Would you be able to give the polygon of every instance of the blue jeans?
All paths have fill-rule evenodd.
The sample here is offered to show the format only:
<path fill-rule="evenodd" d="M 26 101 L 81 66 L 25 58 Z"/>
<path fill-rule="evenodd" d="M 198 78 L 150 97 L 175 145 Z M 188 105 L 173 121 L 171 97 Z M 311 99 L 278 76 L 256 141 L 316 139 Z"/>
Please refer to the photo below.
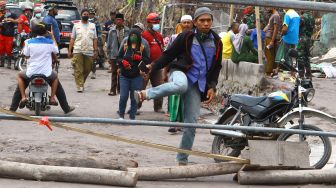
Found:
<path fill-rule="evenodd" d="M 137 105 L 136 101 L 134 97 L 134 91 L 137 90 L 141 90 L 143 86 L 143 78 L 140 76 L 138 76 L 134 78 L 130 78 L 120 75 L 120 90 L 119 109 L 119 113 L 120 117 L 124 118 L 124 116 L 128 99 L 129 95 L 131 100 L 130 119 L 135 119 L 135 117 L 137 110 Z"/>
<path fill-rule="evenodd" d="M 169 80 L 167 83 L 160 85 L 159 86 L 150 88 L 146 90 L 146 99 L 154 99 L 162 97 L 169 96 L 175 94 L 182 94 L 186 92 L 188 87 L 188 80 L 185 74 L 181 71 L 175 70 L 170 71 Z"/>
<path fill-rule="evenodd" d="M 201 98 L 201 94 L 199 90 L 198 84 L 197 82 L 194 84 L 189 84 L 188 87 L 187 91 L 182 95 L 182 97 L 184 104 L 184 110 L 183 108 L 184 116 L 184 122 L 187 123 L 197 123 L 197 120 L 200 114 Z M 183 128 L 184 132 L 179 146 L 181 149 L 190 150 L 192 149 L 193 144 L 195 136 L 196 129 L 194 128 Z M 176 158 L 178 162 L 187 163 L 188 161 L 188 154 L 178 153 Z"/>

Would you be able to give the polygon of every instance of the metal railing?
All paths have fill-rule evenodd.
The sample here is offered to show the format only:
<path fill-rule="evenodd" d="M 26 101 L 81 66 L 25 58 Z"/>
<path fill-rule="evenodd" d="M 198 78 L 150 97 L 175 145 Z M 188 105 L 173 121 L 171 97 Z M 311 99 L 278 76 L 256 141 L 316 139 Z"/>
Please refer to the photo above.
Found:
<path fill-rule="evenodd" d="M 185 123 L 172 122 L 158 121 L 132 120 L 123 120 L 108 118 L 102 118 L 80 117 L 48 117 L 49 121 L 53 122 L 76 123 L 97 123 L 106 124 L 129 125 L 145 126 L 168 127 L 192 128 L 205 129 L 229 130 L 255 132 L 284 133 L 299 134 L 319 136 L 336 137 L 336 132 L 313 131 L 293 129 L 278 128 L 256 127 L 232 126 L 226 126 L 217 124 L 213 124 Z M 0 119 L 3 120 L 25 120 L 25 119 L 11 115 L 0 114 Z M 43 117 L 37 116 L 30 116 L 32 117 L 41 119 Z"/>
<path fill-rule="evenodd" d="M 202 2 L 215 3 L 223 3 L 237 5 L 247 5 L 265 7 L 285 8 L 289 8 L 305 10 L 311 10 L 327 12 L 336 12 L 336 3 L 313 2 L 311 1 L 291 0 L 202 0 Z"/>

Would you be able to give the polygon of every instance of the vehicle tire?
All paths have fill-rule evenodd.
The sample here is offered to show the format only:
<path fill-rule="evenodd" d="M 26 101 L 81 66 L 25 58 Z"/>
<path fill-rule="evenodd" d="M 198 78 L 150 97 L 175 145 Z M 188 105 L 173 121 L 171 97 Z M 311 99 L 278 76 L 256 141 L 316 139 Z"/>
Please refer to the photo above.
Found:
<path fill-rule="evenodd" d="M 307 135 L 306 137 L 310 136 L 311 137 L 319 137 L 323 143 L 323 149 L 324 149 L 322 157 L 316 162 L 313 164 L 311 164 L 312 167 L 316 169 L 320 169 L 324 167 L 326 165 L 330 158 L 332 150 L 331 142 L 329 138 L 330 137 L 320 136 L 315 136 Z M 294 134 L 288 133 L 284 133 L 280 135 L 278 139 L 280 141 L 288 141 L 288 139 Z M 323 131 L 323 130 L 315 126 L 311 125 L 303 125 L 303 129 L 306 130 L 319 131 Z M 291 129 L 299 129 L 299 125 L 297 125 L 290 128 Z M 310 153 L 312 149 L 310 147 Z M 313 142 L 316 143 L 316 141 Z"/>
<path fill-rule="evenodd" d="M 241 150 L 244 148 L 240 149 L 234 149 L 229 146 L 227 146 L 226 147 L 225 140 L 232 139 L 232 140 L 236 138 L 234 138 L 218 135 L 217 134 L 214 138 L 212 145 L 212 151 L 210 151 L 214 154 L 224 155 L 226 156 L 237 157 L 241 154 Z M 230 123 L 234 117 L 234 115 L 233 115 L 229 117 L 216 124 L 220 124 L 225 125 Z M 215 159 L 214 158 L 215 162 L 225 162 L 225 160 Z M 240 125 L 241 121 L 239 117 L 238 118 L 235 123 L 239 123 Z"/>
<path fill-rule="evenodd" d="M 18 64 L 18 69 L 21 71 L 24 69 L 22 68 L 25 60 L 23 57 L 20 57 L 18 60 L 17 66 Z"/>
<path fill-rule="evenodd" d="M 35 115 L 38 116 L 40 115 L 41 111 L 41 103 L 39 102 L 35 102 Z"/>
<path fill-rule="evenodd" d="M 15 70 L 19 70 L 19 62 L 17 58 L 15 58 L 14 61 L 14 68 Z"/>

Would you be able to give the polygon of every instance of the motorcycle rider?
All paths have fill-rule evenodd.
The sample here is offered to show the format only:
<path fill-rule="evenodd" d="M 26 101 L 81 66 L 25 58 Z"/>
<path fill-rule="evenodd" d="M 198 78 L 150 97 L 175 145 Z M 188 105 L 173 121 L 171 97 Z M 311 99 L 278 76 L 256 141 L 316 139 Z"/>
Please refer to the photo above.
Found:
<path fill-rule="evenodd" d="M 7 61 L 7 68 L 11 69 L 11 63 L 13 47 L 13 41 L 15 33 L 15 26 L 17 22 L 17 17 L 13 14 L 6 10 L 5 5 L 6 4 L 1 4 L 0 7 L 0 58 L 0 67 L 4 67 L 5 61 Z"/>
<path fill-rule="evenodd" d="M 25 92 L 25 80 L 36 74 L 41 74 L 48 78 L 46 79 L 51 82 L 51 94 L 49 102 L 50 105 L 59 105 L 56 101 L 55 97 L 58 81 L 58 77 L 56 72 L 52 70 L 52 59 L 57 59 L 56 54 L 58 53 L 58 49 L 53 40 L 46 38 L 47 33 L 47 29 L 43 23 L 39 23 L 33 28 L 33 32 L 37 37 L 27 40 L 25 42 L 23 53 L 28 59 L 28 63 L 27 70 L 19 73 L 18 78 L 18 85 L 20 90 L 21 96 L 21 101 L 19 107 L 23 109 L 28 101 Z"/>
<path fill-rule="evenodd" d="M 104 53 L 103 48 L 102 33 L 102 29 L 100 24 L 97 18 L 98 17 L 95 17 L 96 12 L 95 11 L 93 8 L 90 8 L 89 11 L 89 22 L 94 23 L 96 27 L 97 39 L 98 55 L 93 64 L 92 68 L 92 72 L 91 79 L 95 79 L 96 77 L 96 66 L 98 62 L 100 68 L 104 68 Z"/>

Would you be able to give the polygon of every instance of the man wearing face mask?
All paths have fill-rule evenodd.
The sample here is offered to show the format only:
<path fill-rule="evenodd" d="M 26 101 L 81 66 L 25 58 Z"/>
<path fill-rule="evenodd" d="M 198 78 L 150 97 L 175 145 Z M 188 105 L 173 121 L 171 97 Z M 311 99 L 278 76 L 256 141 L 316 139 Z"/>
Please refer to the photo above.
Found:
<path fill-rule="evenodd" d="M 95 24 L 89 22 L 89 10 L 83 9 L 81 12 L 81 22 L 75 24 L 73 28 L 69 46 L 68 54 L 69 58 L 72 58 L 72 65 L 74 69 L 75 80 L 77 88 L 77 92 L 82 93 L 84 90 L 84 84 L 92 68 L 93 61 L 97 56 L 97 34 Z"/>
<path fill-rule="evenodd" d="M 30 28 L 32 28 L 37 24 L 43 21 L 42 14 L 42 9 L 40 7 L 36 7 L 34 10 L 34 17 L 31 19 L 30 24 Z"/>
<path fill-rule="evenodd" d="M 150 47 L 150 61 L 151 63 L 158 59 L 161 55 L 163 51 L 164 46 L 163 37 L 159 32 L 160 30 L 160 18 L 158 14 L 154 13 L 150 13 L 146 18 L 148 26 L 148 29 L 143 32 L 142 35 L 143 38 L 146 39 Z M 148 80 L 152 81 L 151 82 L 151 85 L 154 87 L 158 86 L 162 84 L 163 84 L 163 70 L 157 70 L 151 72 L 148 79 L 145 79 L 144 87 L 143 89 L 147 88 Z M 163 101 L 163 97 L 154 99 L 154 110 L 155 112 L 164 113 L 162 109 Z"/>
<path fill-rule="evenodd" d="M 118 69 L 117 64 L 117 59 L 119 51 L 120 46 L 124 38 L 128 36 L 130 32 L 130 29 L 126 26 L 124 26 L 124 15 L 119 13 L 117 15 L 116 13 L 115 25 L 111 27 L 111 28 L 108 35 L 107 46 L 107 52 L 109 60 L 110 65 L 111 63 L 112 70 L 111 81 L 111 85 L 110 92 L 107 94 L 110 96 L 115 96 L 117 89 L 119 92 L 118 82 L 119 82 L 117 70 Z"/>
<path fill-rule="evenodd" d="M 54 36 L 55 39 L 58 45 L 60 42 L 60 32 L 58 23 L 56 19 L 55 18 L 56 15 L 58 15 L 58 11 L 56 7 L 57 6 L 53 4 L 48 7 L 48 11 L 49 11 L 47 16 L 43 18 L 43 23 L 45 23 L 50 31 L 51 31 Z"/>

